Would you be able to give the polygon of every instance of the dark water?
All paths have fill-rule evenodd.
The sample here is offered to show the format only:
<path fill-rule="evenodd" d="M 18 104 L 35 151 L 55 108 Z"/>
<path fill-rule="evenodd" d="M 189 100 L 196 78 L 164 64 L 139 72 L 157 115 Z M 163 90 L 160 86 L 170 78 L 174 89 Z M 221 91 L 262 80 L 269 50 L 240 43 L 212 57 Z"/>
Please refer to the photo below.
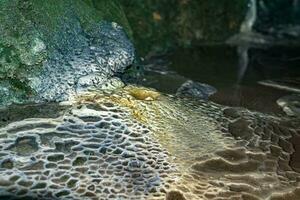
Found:
<path fill-rule="evenodd" d="M 291 92 L 264 86 L 258 83 L 259 81 L 276 79 L 295 78 L 300 77 L 300 48 L 275 47 L 268 49 L 250 49 L 248 52 L 248 66 L 240 82 L 238 76 L 240 68 L 241 58 L 238 54 L 236 48 L 222 45 L 219 46 L 204 46 L 187 49 L 180 49 L 164 57 L 160 57 L 152 58 L 151 62 L 155 62 L 148 72 L 145 80 L 147 86 L 151 86 L 156 88 L 161 91 L 169 93 L 174 93 L 179 86 L 187 79 L 209 84 L 215 87 L 218 91 L 215 95 L 211 96 L 211 100 L 224 105 L 245 107 L 249 109 L 269 113 L 283 114 L 276 102 L 277 99 L 285 95 L 291 94 Z M 158 73 L 153 69 L 156 64 L 166 71 Z"/>

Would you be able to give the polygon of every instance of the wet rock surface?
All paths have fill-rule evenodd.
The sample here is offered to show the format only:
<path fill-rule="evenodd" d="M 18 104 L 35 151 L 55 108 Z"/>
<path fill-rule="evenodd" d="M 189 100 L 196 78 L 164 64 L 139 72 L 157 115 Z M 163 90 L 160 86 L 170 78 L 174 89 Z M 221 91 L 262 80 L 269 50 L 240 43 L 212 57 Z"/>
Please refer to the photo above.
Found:
<path fill-rule="evenodd" d="M 123 72 L 123 70 L 133 62 L 134 56 L 134 49 L 122 28 L 115 23 L 101 23 L 93 33 L 95 37 L 89 36 L 78 38 L 78 40 L 82 39 L 83 41 L 71 43 L 74 44 L 78 44 L 77 51 L 75 47 L 71 55 L 59 55 L 63 57 L 53 59 L 49 59 L 41 72 L 37 76 L 30 78 L 32 81 L 30 85 L 37 93 L 38 99 L 59 101 L 66 100 L 71 96 L 83 91 L 94 88 L 99 89 L 109 81 L 117 73 Z"/>
<path fill-rule="evenodd" d="M 118 73 L 122 73 L 125 68 L 132 64 L 134 57 L 134 48 L 123 29 L 116 22 L 108 22 L 103 19 L 108 19 L 112 21 L 120 21 L 117 14 L 113 17 L 107 17 L 107 12 L 114 13 L 118 13 L 114 1 L 102 1 L 103 6 L 96 9 L 83 0 L 75 1 L 66 0 L 64 1 L 55 1 L 51 4 L 47 4 L 32 0 L 24 1 L 15 0 L 11 1 L 4 1 L 0 7 L 0 33 L 1 37 L 0 42 L 0 106 L 7 105 L 13 103 L 56 101 L 68 100 L 72 96 L 79 92 L 94 88 L 101 89 L 105 84 L 114 86 L 118 84 L 118 80 L 111 78 Z"/>
<path fill-rule="evenodd" d="M 197 82 L 191 81 L 193 80 L 188 80 L 179 87 L 181 88 L 178 88 L 176 95 L 184 97 L 190 97 L 195 98 L 208 100 L 208 97 L 212 95 L 218 91 L 213 87 L 207 84 Z"/>
<path fill-rule="evenodd" d="M 0 157 L 0 184 L 1 198 L 7 198 L 68 199 L 115 199 L 119 198 L 130 199 L 270 199 L 299 199 L 299 145 L 296 141 L 300 134 L 298 125 L 287 120 L 246 110 L 226 107 L 205 101 L 193 101 L 171 96 L 166 96 L 150 89 L 128 86 L 111 94 L 99 93 L 87 93 L 77 98 L 75 105 L 66 109 L 54 118 L 30 118 L 3 125 L 0 129 L 1 152 Z"/>

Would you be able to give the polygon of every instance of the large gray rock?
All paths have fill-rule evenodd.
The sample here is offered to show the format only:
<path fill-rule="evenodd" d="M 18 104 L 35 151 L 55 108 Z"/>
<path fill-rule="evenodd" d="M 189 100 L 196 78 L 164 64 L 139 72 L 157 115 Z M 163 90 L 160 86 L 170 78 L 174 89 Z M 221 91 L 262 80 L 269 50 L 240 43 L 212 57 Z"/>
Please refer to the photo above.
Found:
<path fill-rule="evenodd" d="M 114 7 L 110 1 L 104 1 L 102 10 L 99 8 L 95 9 L 83 0 L 78 1 L 66 0 L 60 1 L 56 0 L 50 3 L 32 0 L 26 1 L 13 0 L 11 1 L 4 0 L 0 6 L 0 106 L 12 103 L 22 103 L 30 101 L 40 102 L 41 101 L 61 101 L 69 99 L 71 96 L 91 88 L 101 88 L 102 85 L 109 83 L 114 75 L 123 71 L 127 66 L 131 65 L 134 59 L 134 48 L 123 29 L 115 23 L 104 21 L 106 18 L 103 12 L 108 10 L 114 13 Z"/>

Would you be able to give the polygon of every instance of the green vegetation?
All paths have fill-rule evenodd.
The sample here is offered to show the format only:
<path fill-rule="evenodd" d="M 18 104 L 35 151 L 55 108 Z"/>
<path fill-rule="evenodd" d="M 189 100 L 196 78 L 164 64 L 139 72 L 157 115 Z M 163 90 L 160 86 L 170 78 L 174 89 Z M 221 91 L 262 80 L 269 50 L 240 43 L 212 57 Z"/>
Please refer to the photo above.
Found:
<path fill-rule="evenodd" d="M 1 102 L 10 102 L 11 98 L 16 102 L 23 102 L 18 100 L 34 96 L 35 92 L 28 85 L 28 80 L 36 75 L 47 60 L 56 58 L 55 51 L 64 52 L 73 51 L 73 44 L 82 37 L 70 39 L 68 32 L 72 35 L 79 35 L 83 32 L 91 33 L 98 23 L 104 20 L 116 22 L 122 26 L 135 44 L 138 53 L 143 56 L 151 52 L 163 52 L 177 46 L 190 46 L 200 44 L 212 44 L 221 43 L 238 31 L 245 14 L 247 0 L 212 0 L 208 1 L 186 0 L 145 0 L 141 1 L 131 0 L 55 0 L 48 1 L 33 0 L 2 0 L 0 6 L 0 90 Z M 57 57 L 58 60 L 63 58 Z"/>
<path fill-rule="evenodd" d="M 117 0 L 53 0 L 49 1 L 33 0 L 2 0 L 0 6 L 0 97 L 1 95 L 0 104 L 7 99 L 16 99 L 23 98 L 34 93 L 27 83 L 29 77 L 33 77 L 41 68 L 46 60 L 54 55 L 54 51 L 58 49 L 61 51 L 72 51 L 68 43 L 72 43 L 69 38 L 65 38 L 68 31 L 73 32 L 70 34 L 76 34 L 81 29 L 87 33 L 93 29 L 101 20 L 114 21 L 124 27 L 131 38 L 131 32 L 124 13 Z"/>
<path fill-rule="evenodd" d="M 239 31 L 240 24 L 244 19 L 247 2 L 247 0 L 211 0 L 207 1 L 187 0 L 145 0 L 141 1 L 125 0 L 121 1 L 132 29 L 136 47 L 141 54 L 144 55 L 150 51 L 164 51 L 164 50 L 177 45 L 184 46 L 188 46 L 198 44 L 211 44 L 223 42 L 235 33 Z"/>

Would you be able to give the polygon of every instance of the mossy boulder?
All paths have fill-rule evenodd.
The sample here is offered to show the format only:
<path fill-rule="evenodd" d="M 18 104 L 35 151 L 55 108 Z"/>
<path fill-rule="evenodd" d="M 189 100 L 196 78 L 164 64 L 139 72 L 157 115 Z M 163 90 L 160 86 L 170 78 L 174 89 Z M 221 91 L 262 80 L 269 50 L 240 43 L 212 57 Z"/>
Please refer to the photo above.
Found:
<path fill-rule="evenodd" d="M 69 95 L 64 95 L 71 92 L 70 88 L 59 85 L 53 82 L 66 82 L 69 74 L 69 85 L 77 84 L 80 77 L 90 74 L 100 79 L 112 76 L 115 72 L 123 70 L 126 66 L 130 65 L 133 59 L 133 47 L 130 42 L 131 32 L 125 16 L 118 2 L 114 0 L 101 0 L 97 1 L 87 0 L 54 0 L 50 1 L 30 0 L 3 0 L 0 5 L 0 105 L 15 102 L 23 102 L 31 98 L 37 99 L 50 100 L 64 99 Z M 47 87 L 57 89 L 47 93 Z M 121 25 L 127 31 L 125 33 L 119 25 Z M 108 22 L 117 22 L 117 24 L 113 23 Z M 68 76 L 65 72 L 69 72 Z M 57 77 L 58 73 L 61 77 Z"/>

